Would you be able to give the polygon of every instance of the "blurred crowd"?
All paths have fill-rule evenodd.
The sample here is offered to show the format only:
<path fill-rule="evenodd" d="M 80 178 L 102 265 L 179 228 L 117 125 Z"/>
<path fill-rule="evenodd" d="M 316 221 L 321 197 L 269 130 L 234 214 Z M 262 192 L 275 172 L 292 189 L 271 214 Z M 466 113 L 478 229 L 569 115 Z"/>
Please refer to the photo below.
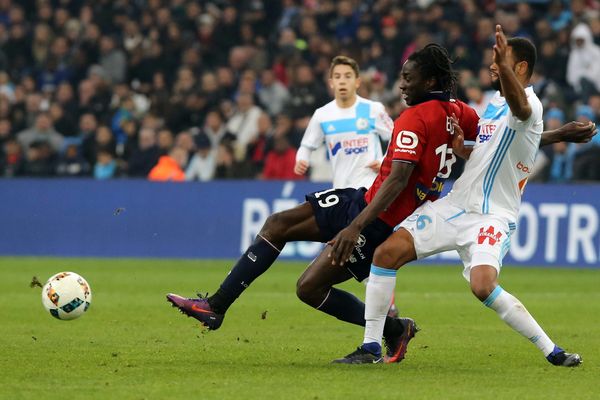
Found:
<path fill-rule="evenodd" d="M 135 177 L 157 180 L 268 179 L 305 179 L 293 173 L 295 153 L 313 111 L 332 99 L 327 83 L 329 62 L 338 53 L 354 57 L 362 68 L 360 95 L 384 103 L 393 119 L 402 108 L 397 81 L 402 62 L 414 51 L 433 41 L 445 45 L 455 59 L 460 85 L 457 95 L 481 113 L 492 93 L 488 68 L 491 62 L 495 23 L 501 23 L 508 36 L 529 36 L 537 46 L 539 56 L 532 82 L 544 105 L 546 129 L 552 129 L 569 120 L 598 121 L 600 114 L 600 3 L 595 0 L 549 1 L 433 0 L 279 0 L 0 0 L 0 177 L 90 176 L 100 179 Z M 534 174 L 537 180 L 554 182 L 600 180 L 600 137 L 585 145 L 557 144 L 540 152 Z M 327 179 L 326 151 L 317 152 L 310 179 Z"/>

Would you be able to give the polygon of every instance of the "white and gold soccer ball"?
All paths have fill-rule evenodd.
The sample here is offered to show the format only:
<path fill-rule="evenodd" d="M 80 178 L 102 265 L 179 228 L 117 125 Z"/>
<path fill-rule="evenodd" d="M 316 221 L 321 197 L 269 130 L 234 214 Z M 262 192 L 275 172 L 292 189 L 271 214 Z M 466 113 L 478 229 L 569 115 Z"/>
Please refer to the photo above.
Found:
<path fill-rule="evenodd" d="M 49 278 L 42 290 L 42 301 L 43 305 L 49 312 L 54 317 L 61 320 L 71 320 L 79 317 L 87 311 L 90 305 L 92 297 L 91 288 L 85 279 L 79 275 L 73 272 L 61 272 Z"/>

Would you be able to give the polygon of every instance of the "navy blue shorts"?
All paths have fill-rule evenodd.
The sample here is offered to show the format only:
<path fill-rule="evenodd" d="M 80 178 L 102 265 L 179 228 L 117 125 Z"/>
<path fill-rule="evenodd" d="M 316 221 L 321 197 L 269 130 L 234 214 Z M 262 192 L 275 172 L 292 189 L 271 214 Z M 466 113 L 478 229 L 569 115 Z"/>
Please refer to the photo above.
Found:
<path fill-rule="evenodd" d="M 367 205 L 364 196 L 366 189 L 344 188 L 346 189 L 333 189 L 307 194 L 306 199 L 311 205 L 322 236 L 321 241 L 326 242 L 334 238 L 340 231 L 348 226 L 352 221 Z M 359 282 L 368 278 L 375 249 L 392 234 L 394 229 L 378 218 L 363 229 L 363 230 L 346 267 Z"/>

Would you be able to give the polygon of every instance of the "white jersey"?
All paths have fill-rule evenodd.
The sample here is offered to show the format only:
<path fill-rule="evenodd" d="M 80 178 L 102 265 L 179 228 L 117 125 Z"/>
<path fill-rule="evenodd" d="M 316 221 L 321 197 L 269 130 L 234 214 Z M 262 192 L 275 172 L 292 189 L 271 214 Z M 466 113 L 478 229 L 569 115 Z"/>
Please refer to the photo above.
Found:
<path fill-rule="evenodd" d="M 543 106 L 531 87 L 524 89 L 532 112 L 527 120 L 521 121 L 513 115 L 505 99 L 497 92 L 491 100 L 479 122 L 476 144 L 465 166 L 464 172 L 454 184 L 452 191 L 448 196 L 451 203 L 471 213 L 492 214 L 506 218 L 512 222 L 516 221 L 522 193 L 532 169 L 539 146 L 543 129 Z"/>
<path fill-rule="evenodd" d="M 315 111 L 304 134 L 296 159 L 307 161 L 311 152 L 321 146 L 325 140 L 332 167 L 334 188 L 359 187 L 369 188 L 378 174 L 366 166 L 375 160 L 381 161 L 383 157 L 380 138 L 389 141 L 393 128 L 393 122 L 386 112 L 384 106 L 380 103 L 357 96 L 355 104 L 347 108 L 340 108 L 334 100 L 321 107 Z"/>

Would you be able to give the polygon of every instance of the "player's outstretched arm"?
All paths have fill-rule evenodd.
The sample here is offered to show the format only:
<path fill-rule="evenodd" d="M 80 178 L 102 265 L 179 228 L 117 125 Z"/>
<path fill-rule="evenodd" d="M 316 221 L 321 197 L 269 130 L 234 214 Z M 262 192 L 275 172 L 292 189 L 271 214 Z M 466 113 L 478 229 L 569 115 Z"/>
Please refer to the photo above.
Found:
<path fill-rule="evenodd" d="M 590 141 L 597 133 L 597 129 L 595 123 L 591 122 L 585 123 L 574 121 L 568 123 L 557 129 L 543 132 L 540 143 L 540 147 L 559 142 L 586 143 Z"/>
<path fill-rule="evenodd" d="M 500 25 L 496 25 L 496 33 L 495 35 L 496 43 L 493 48 L 494 52 L 494 61 L 498 67 L 498 73 L 502 89 L 502 94 L 505 98 L 513 115 L 521 121 L 525 121 L 530 117 L 532 110 L 523 87 L 512 67 L 507 61 L 508 43 L 506 38 Z"/>
<path fill-rule="evenodd" d="M 337 265 L 343 265 L 349 258 L 356 243 L 357 243 L 360 232 L 394 201 L 406 186 L 414 168 L 414 164 L 396 161 L 393 162 L 390 174 L 383 183 L 373 199 L 352 222 L 350 225 L 338 233 L 334 239 L 327 243 L 333 246 L 329 255 L 332 259 L 332 264 Z"/>

